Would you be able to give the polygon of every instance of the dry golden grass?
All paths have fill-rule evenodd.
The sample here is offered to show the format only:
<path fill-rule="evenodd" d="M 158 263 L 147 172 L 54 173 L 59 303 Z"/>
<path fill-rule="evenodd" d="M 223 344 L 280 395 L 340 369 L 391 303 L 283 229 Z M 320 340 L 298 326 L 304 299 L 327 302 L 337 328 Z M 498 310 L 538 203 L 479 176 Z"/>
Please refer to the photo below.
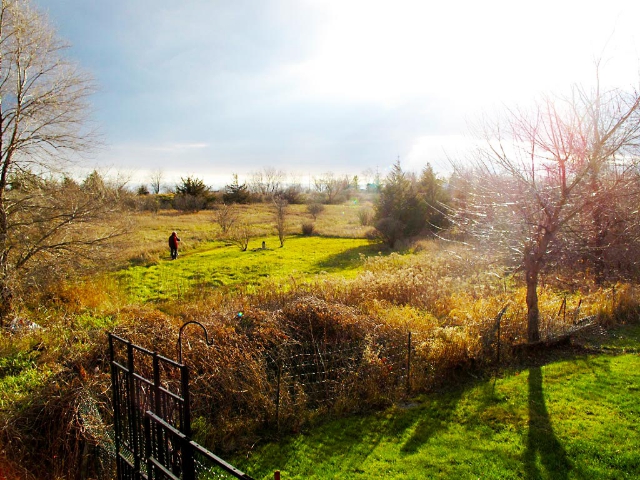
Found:
<path fill-rule="evenodd" d="M 185 251 L 197 248 L 200 244 L 221 238 L 222 232 L 215 220 L 216 205 L 212 210 L 205 210 L 194 213 L 186 213 L 175 210 L 161 210 L 157 213 L 130 212 L 131 229 L 127 236 L 120 240 L 121 248 L 119 262 L 130 261 L 136 264 L 149 264 L 155 262 L 168 251 L 168 238 L 172 231 L 176 231 L 181 239 L 180 248 Z M 372 227 L 360 225 L 359 210 L 364 207 L 371 208 L 372 203 L 368 200 L 361 201 L 354 199 L 342 205 L 327 205 L 314 222 L 305 205 L 291 205 L 287 206 L 286 229 L 288 235 L 301 234 L 303 223 L 313 223 L 315 235 L 354 238 L 363 238 Z M 245 205 L 233 205 L 238 213 L 238 224 L 244 223 L 250 226 L 253 237 L 270 236 L 276 234 L 273 208 L 269 203 Z"/>

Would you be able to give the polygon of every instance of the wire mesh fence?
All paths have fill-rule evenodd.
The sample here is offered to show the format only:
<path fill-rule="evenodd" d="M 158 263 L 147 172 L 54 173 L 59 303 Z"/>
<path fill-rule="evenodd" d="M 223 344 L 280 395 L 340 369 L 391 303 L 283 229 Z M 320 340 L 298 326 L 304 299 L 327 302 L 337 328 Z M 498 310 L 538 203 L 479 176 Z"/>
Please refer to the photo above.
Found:
<path fill-rule="evenodd" d="M 301 411 L 325 410 L 330 408 L 357 409 L 364 404 L 392 402 L 411 392 L 411 333 L 407 332 L 399 342 L 380 342 L 368 336 L 358 341 L 336 343 L 316 342 L 311 343 L 282 345 L 276 354 L 266 358 L 266 373 L 268 377 L 275 410 L 272 414 L 277 425 L 299 415 Z"/>

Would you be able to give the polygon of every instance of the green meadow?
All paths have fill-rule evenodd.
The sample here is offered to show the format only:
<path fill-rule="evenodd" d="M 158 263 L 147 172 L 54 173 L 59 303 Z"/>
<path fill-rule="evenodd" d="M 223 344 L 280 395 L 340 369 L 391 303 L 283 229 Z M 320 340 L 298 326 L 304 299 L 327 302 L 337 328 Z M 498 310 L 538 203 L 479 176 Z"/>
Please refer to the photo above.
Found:
<path fill-rule="evenodd" d="M 361 256 L 377 255 L 382 245 L 360 238 L 322 237 L 317 236 L 293 236 L 287 238 L 282 248 L 277 237 L 252 238 L 247 251 L 241 251 L 239 247 L 219 241 L 203 243 L 183 254 L 175 261 L 170 260 L 168 253 L 156 263 L 144 266 L 134 266 L 116 273 L 117 281 L 124 287 L 131 297 L 143 302 L 175 298 L 195 288 L 227 287 L 241 287 L 249 291 L 265 282 L 286 279 L 308 280 L 319 275 L 338 275 L 344 278 L 353 278 L 361 268 Z M 266 248 L 262 248 L 263 240 Z"/>

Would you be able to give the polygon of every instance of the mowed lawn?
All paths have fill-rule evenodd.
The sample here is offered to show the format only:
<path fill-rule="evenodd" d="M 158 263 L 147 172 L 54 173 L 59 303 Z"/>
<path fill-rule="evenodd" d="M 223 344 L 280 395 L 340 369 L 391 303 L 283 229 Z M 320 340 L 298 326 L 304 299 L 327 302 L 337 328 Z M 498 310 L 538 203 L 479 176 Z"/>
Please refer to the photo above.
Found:
<path fill-rule="evenodd" d="M 496 381 L 471 379 L 467 384 L 420 397 L 369 416 L 336 419 L 303 433 L 257 448 L 249 457 L 238 460 L 244 470 L 256 478 L 273 479 L 273 471 L 280 470 L 284 479 L 432 479 L 630 479 L 640 478 L 640 356 L 638 352 L 639 327 L 621 329 L 612 337 L 611 346 L 616 354 L 579 354 L 548 365 L 527 367 L 507 373 Z M 633 353 L 620 353 L 631 348 Z"/>
<path fill-rule="evenodd" d="M 385 248 L 380 244 L 364 239 L 310 236 L 291 236 L 281 248 L 277 237 L 252 238 L 247 251 L 242 252 L 239 247 L 218 241 L 203 244 L 196 249 L 181 254 L 176 261 L 171 261 L 168 254 L 154 265 L 132 267 L 117 273 L 116 278 L 131 296 L 141 301 L 150 301 L 168 298 L 174 298 L 192 288 L 208 288 L 242 286 L 247 287 L 257 286 L 268 280 L 276 280 L 288 278 L 309 279 L 319 275 L 338 275 L 344 277 L 353 277 L 362 267 L 361 255 L 376 255 Z M 264 240 L 266 248 L 261 248 Z"/>

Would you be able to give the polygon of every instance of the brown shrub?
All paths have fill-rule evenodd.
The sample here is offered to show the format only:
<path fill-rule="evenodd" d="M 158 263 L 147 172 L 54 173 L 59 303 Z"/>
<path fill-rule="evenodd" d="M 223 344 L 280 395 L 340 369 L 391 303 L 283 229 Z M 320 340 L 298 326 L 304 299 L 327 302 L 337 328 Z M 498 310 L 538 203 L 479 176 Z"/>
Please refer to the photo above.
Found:
<path fill-rule="evenodd" d="M 303 236 L 304 235 L 311 235 L 314 233 L 315 229 L 315 225 L 311 222 L 304 222 L 301 227 Z"/>

